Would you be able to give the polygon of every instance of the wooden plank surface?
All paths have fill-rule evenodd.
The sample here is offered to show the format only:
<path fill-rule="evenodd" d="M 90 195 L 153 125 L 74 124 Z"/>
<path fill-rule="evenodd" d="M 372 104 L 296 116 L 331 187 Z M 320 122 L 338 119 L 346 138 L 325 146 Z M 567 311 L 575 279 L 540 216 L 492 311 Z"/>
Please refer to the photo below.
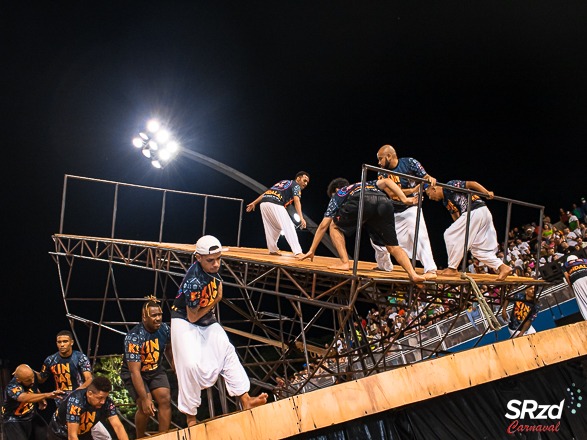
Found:
<path fill-rule="evenodd" d="M 180 438 L 190 438 L 200 440 L 224 439 L 237 440 L 264 439 L 281 439 L 422 401 L 561 362 L 587 355 L 587 321 L 577 323 L 498 343 L 469 350 L 403 367 L 390 371 L 278 401 L 250 410 L 235 413 L 199 424 L 189 429 L 159 435 L 158 440 L 176 440 Z"/>
<path fill-rule="evenodd" d="M 292 253 L 283 251 L 281 256 L 270 255 L 267 249 L 227 246 L 229 250 L 223 253 L 223 257 L 245 261 L 316 271 L 325 273 L 351 276 L 353 272 L 344 270 L 330 269 L 329 267 L 339 262 L 338 257 L 316 256 L 313 262 L 308 260 L 302 261 L 295 258 Z M 192 254 L 195 250 L 195 244 L 188 244 L 130 240 L 114 238 L 92 237 L 54 234 L 59 237 L 69 237 L 77 239 L 86 239 L 123 244 L 129 244 L 148 247 L 180 251 Z M 357 275 L 362 277 L 375 279 L 409 281 L 407 274 L 398 264 L 394 264 L 394 270 L 389 272 L 374 270 L 376 262 L 359 261 Z M 468 274 L 479 284 L 517 284 L 530 283 L 535 284 L 541 282 L 531 278 L 514 276 L 509 276 L 504 282 L 496 282 L 497 275 L 491 274 Z M 434 282 L 438 284 L 443 283 L 451 284 L 456 282 L 463 283 L 459 275 L 454 276 L 439 276 Z M 416 268 L 418 274 L 424 271 L 420 268 Z"/>

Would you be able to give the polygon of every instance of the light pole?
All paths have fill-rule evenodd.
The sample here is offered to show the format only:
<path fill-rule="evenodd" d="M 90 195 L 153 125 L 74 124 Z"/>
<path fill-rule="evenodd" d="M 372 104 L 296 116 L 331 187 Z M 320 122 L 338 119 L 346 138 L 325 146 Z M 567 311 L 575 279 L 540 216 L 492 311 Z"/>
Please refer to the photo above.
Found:
<path fill-rule="evenodd" d="M 173 138 L 171 134 L 166 128 L 161 126 L 156 120 L 152 120 L 147 123 L 147 128 L 146 132 L 140 132 L 138 137 L 133 139 L 133 144 L 136 148 L 140 148 L 143 155 L 150 160 L 152 165 L 157 168 L 163 168 L 175 155 L 180 154 L 205 165 L 239 182 L 257 193 L 262 193 L 268 189 L 267 187 L 241 172 L 223 163 L 202 154 L 180 146 Z M 328 234 L 325 234 L 322 242 L 334 255 L 339 256 Z M 308 230 L 314 234 L 317 228 L 317 224 L 311 219 L 304 215 Z"/>

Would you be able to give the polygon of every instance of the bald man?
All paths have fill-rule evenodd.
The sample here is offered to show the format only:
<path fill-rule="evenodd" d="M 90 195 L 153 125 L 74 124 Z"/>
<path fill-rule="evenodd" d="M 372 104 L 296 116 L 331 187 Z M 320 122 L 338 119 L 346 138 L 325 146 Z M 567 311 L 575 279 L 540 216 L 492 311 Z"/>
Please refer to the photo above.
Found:
<path fill-rule="evenodd" d="M 34 371 L 27 364 L 21 364 L 15 370 L 12 378 L 5 389 L 4 402 L 2 410 L 3 418 L 4 434 L 6 440 L 45 440 L 47 425 L 45 421 L 37 412 L 37 408 L 43 410 L 47 405 L 46 398 L 56 398 L 63 394 L 63 391 L 58 390 L 46 393 L 40 393 L 38 388 Z"/>
<path fill-rule="evenodd" d="M 411 258 L 413 254 L 416 228 L 417 204 L 405 204 L 393 197 L 394 209 L 395 227 L 399 245 Z M 395 149 L 390 145 L 384 145 L 377 151 L 378 166 L 387 170 L 426 179 L 433 187 L 436 183 L 436 179 L 428 174 L 420 163 L 415 158 L 398 158 Z M 436 274 L 437 266 L 434 260 L 426 224 L 424 219 L 423 210 L 420 214 L 416 258 L 423 266 L 428 279 L 433 279 Z M 408 199 L 412 199 L 418 195 L 420 186 L 417 181 L 387 173 L 380 173 L 378 178 L 391 178 L 402 190 Z M 389 253 L 383 244 L 370 240 L 375 252 L 378 269 L 388 271 L 394 270 Z"/>

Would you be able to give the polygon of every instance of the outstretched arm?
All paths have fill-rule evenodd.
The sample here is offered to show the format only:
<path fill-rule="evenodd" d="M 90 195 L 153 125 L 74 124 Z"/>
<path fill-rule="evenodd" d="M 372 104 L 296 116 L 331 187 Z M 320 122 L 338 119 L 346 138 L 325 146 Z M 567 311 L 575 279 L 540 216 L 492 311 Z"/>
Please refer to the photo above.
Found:
<path fill-rule="evenodd" d="M 263 193 L 257 197 L 253 202 L 249 203 L 246 207 L 246 212 L 250 212 L 255 210 L 256 205 L 260 202 L 263 197 L 264 193 Z"/>
<path fill-rule="evenodd" d="M 309 251 L 301 257 L 301 261 L 302 260 L 309 258 L 312 262 L 318 245 L 324 236 L 332 221 L 332 217 L 324 217 L 320 224 L 319 224 L 315 233 L 313 241 Z"/>
<path fill-rule="evenodd" d="M 477 182 L 475 181 L 466 181 L 466 188 L 474 190 L 484 194 L 490 199 L 491 199 L 495 196 L 494 195 L 493 191 L 488 190 L 483 186 Z"/>
<path fill-rule="evenodd" d="M 378 188 L 385 192 L 390 198 L 397 198 L 403 203 L 407 205 L 414 205 L 418 203 L 418 198 L 416 197 L 407 198 L 403 191 L 402 191 L 398 185 L 389 178 L 377 180 L 377 184 Z"/>
<path fill-rule="evenodd" d="M 306 228 L 306 222 L 303 216 L 300 199 L 298 196 L 294 196 L 293 201 L 295 209 L 300 219 L 301 228 L 304 229 Z"/>

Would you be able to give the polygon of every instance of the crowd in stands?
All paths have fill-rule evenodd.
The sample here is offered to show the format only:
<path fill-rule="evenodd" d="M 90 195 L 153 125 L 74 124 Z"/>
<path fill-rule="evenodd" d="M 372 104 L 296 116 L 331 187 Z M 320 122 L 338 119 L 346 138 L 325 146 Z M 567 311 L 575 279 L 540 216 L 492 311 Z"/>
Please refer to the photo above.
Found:
<path fill-rule="evenodd" d="M 535 222 L 511 229 L 508 234 L 507 249 L 501 244 L 497 255 L 513 268 L 513 275 L 535 278 L 542 278 L 539 267 L 558 260 L 573 252 L 579 252 L 587 247 L 587 204 L 584 197 L 579 205 L 573 204 L 571 210 L 559 209 L 559 218 L 554 223 L 550 216 L 544 216 L 541 229 Z M 346 341 L 340 337 L 336 342 L 335 346 L 339 359 L 348 355 L 358 341 L 359 347 L 367 343 L 374 352 L 381 351 L 392 339 L 418 332 L 429 326 L 458 312 L 457 304 L 450 299 L 432 303 L 418 302 L 417 309 L 410 309 L 405 299 L 389 296 L 387 304 L 372 307 L 354 323 L 356 336 L 354 340 Z M 310 372 L 315 372 L 316 375 L 325 374 L 334 367 L 334 359 L 329 357 L 319 371 L 315 371 L 315 364 L 305 365 L 303 370 L 296 372 L 290 379 L 288 383 L 294 387 L 305 382 Z M 475 258 L 468 259 L 467 272 L 481 274 L 494 272 Z M 495 313 L 500 307 L 499 288 L 485 292 L 485 296 L 492 299 Z M 474 326 L 473 316 L 477 316 L 480 312 L 476 303 L 471 302 L 466 312 Z M 277 388 L 283 392 L 287 387 L 285 380 L 281 378 Z"/>

